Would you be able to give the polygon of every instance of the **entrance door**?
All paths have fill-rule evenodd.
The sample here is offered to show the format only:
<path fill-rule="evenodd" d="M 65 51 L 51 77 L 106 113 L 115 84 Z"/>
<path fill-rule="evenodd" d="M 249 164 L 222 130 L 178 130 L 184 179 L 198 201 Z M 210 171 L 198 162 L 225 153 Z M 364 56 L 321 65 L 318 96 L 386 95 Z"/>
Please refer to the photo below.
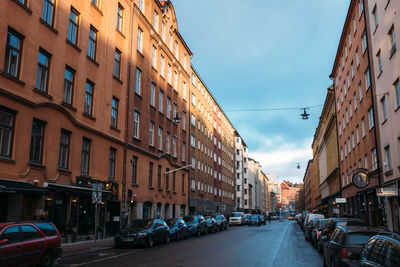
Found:
<path fill-rule="evenodd" d="M 399 233 L 400 229 L 399 214 L 399 208 L 398 203 L 396 198 L 389 198 L 391 210 L 392 218 L 393 227 L 393 231 Z"/>

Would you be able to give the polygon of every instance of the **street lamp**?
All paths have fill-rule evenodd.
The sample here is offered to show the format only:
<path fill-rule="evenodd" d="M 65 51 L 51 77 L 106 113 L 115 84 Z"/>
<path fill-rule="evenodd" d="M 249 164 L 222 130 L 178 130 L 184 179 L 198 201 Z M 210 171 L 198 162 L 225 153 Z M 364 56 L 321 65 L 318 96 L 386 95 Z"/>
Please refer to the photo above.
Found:
<path fill-rule="evenodd" d="M 307 108 L 304 108 L 304 112 L 301 114 L 300 115 L 302 118 L 302 120 L 306 120 L 309 119 L 310 113 L 309 115 L 306 111 Z"/>

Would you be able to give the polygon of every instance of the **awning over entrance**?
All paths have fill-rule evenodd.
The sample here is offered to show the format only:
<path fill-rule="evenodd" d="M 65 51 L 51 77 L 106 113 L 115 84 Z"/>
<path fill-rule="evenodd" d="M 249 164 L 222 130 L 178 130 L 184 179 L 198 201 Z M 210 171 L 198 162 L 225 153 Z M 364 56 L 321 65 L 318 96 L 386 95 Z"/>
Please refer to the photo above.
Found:
<path fill-rule="evenodd" d="M 17 193 L 24 194 L 44 194 L 48 193 L 48 189 L 42 188 L 25 181 L 20 181 L 4 179 L 0 179 L 0 193 L 15 194 L 19 194 Z"/>
<path fill-rule="evenodd" d="M 92 194 L 92 188 L 77 186 L 68 185 L 51 183 L 47 183 L 47 187 L 56 191 L 65 191 L 79 193 L 88 194 Z M 105 194 L 112 194 L 112 191 L 102 190 L 102 193 Z"/>

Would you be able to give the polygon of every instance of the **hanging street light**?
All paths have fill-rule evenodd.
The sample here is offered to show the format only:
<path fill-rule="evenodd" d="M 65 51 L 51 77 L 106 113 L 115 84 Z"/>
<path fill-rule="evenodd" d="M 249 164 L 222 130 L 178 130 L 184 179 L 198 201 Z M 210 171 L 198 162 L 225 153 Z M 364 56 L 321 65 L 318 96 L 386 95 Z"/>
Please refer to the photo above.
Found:
<path fill-rule="evenodd" d="M 302 120 L 306 120 L 309 119 L 310 113 L 309 115 L 306 111 L 307 108 L 304 108 L 304 112 L 301 114 L 300 115 L 302 118 Z"/>
<path fill-rule="evenodd" d="M 297 169 L 300 169 L 300 166 L 298 162 L 297 165 Z"/>

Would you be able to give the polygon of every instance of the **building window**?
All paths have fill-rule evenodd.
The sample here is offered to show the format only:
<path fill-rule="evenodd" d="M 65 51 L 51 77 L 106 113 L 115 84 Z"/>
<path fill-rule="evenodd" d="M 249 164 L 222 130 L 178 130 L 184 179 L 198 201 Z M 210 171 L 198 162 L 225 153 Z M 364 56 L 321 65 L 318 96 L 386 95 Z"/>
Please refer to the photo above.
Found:
<path fill-rule="evenodd" d="M 154 164 L 153 162 L 149 162 L 149 169 L 148 184 L 149 188 L 153 188 L 153 183 L 152 185 L 153 177 L 153 168 Z"/>
<path fill-rule="evenodd" d="M 161 54 L 160 61 L 160 73 L 161 77 L 165 77 L 164 76 L 165 60 L 163 56 Z"/>
<path fill-rule="evenodd" d="M 182 158 L 182 161 L 185 162 L 186 161 L 185 158 L 185 154 L 186 146 L 185 142 L 182 142 L 182 156 L 181 154 Z"/>
<path fill-rule="evenodd" d="M 365 29 L 362 35 L 362 50 L 364 54 L 367 48 L 367 35 Z"/>
<path fill-rule="evenodd" d="M 162 113 L 163 113 L 163 91 L 160 90 L 159 93 L 159 112 Z"/>
<path fill-rule="evenodd" d="M 182 129 L 185 130 L 186 128 L 186 113 L 184 110 L 182 113 Z"/>
<path fill-rule="evenodd" d="M 45 122 L 34 119 L 33 121 L 31 138 L 30 155 L 30 162 L 41 164 L 42 164 L 43 146 L 44 142 L 44 138 Z"/>
<path fill-rule="evenodd" d="M 368 156 L 369 155 L 365 154 L 364 159 L 364 166 L 365 164 L 364 168 L 368 170 L 369 169 Z"/>
<path fill-rule="evenodd" d="M 190 138 L 191 144 L 191 146 L 195 148 L 195 138 L 192 134 L 191 136 L 191 140 Z"/>
<path fill-rule="evenodd" d="M 390 57 L 394 56 L 393 55 L 396 51 L 396 40 L 394 27 L 393 24 L 388 34 L 389 35 L 390 47 Z"/>
<path fill-rule="evenodd" d="M 139 0 L 139 8 L 143 13 L 144 11 L 144 0 Z"/>
<path fill-rule="evenodd" d="M 357 99 L 356 92 L 354 92 L 353 95 L 354 109 L 355 112 L 357 109 Z"/>
<path fill-rule="evenodd" d="M 116 128 L 118 127 L 118 113 L 119 99 L 115 97 L 113 97 L 112 100 L 112 105 L 111 122 L 111 127 Z"/>
<path fill-rule="evenodd" d="M 387 113 L 386 100 L 385 95 L 384 98 L 383 96 L 381 100 L 380 103 L 381 101 L 382 115 L 382 120 L 383 122 L 387 120 Z"/>
<path fill-rule="evenodd" d="M 356 18 L 354 15 L 353 20 L 353 28 L 354 34 L 355 34 L 357 30 L 357 25 Z"/>
<path fill-rule="evenodd" d="M 165 179 L 166 191 L 169 191 L 169 172 L 170 172 L 169 168 L 166 168 Z"/>
<path fill-rule="evenodd" d="M 170 84 L 171 86 L 172 82 L 172 75 L 171 66 L 172 65 L 168 64 L 167 73 L 167 80 L 168 84 Z"/>
<path fill-rule="evenodd" d="M 175 159 L 177 157 L 177 153 L 176 144 L 177 137 L 175 136 L 173 136 L 172 141 L 172 155 Z"/>
<path fill-rule="evenodd" d="M 86 83 L 85 94 L 84 113 L 91 116 L 92 115 L 93 103 L 94 85 L 91 81 L 87 80 Z"/>
<path fill-rule="evenodd" d="M 156 62 L 157 48 L 154 46 L 152 46 L 152 67 L 155 68 L 156 68 Z"/>
<path fill-rule="evenodd" d="M 175 120 L 177 117 L 177 104 L 175 103 L 173 104 L 172 113 L 172 118 Z"/>
<path fill-rule="evenodd" d="M 369 66 L 365 72 L 365 77 L 366 89 L 367 91 L 370 87 L 371 86 L 370 75 Z"/>
<path fill-rule="evenodd" d="M 162 22 L 161 27 L 161 37 L 164 42 L 165 42 L 165 24 L 166 23 Z"/>
<path fill-rule="evenodd" d="M 369 128 L 370 131 L 374 126 L 374 121 L 373 112 L 373 108 L 371 107 L 368 111 Z"/>
<path fill-rule="evenodd" d="M 42 92 L 47 93 L 48 89 L 49 70 L 50 64 L 50 54 L 49 54 L 45 51 L 41 49 L 39 50 L 38 59 L 37 73 L 36 82 L 36 89 L 37 89 Z"/>
<path fill-rule="evenodd" d="M 115 52 L 114 69 L 114 77 L 118 79 L 122 78 L 120 77 L 121 61 L 121 51 L 119 51 L 116 47 Z"/>
<path fill-rule="evenodd" d="M 356 137 L 357 145 L 360 141 L 359 132 L 359 127 L 357 124 L 356 129 Z"/>
<path fill-rule="evenodd" d="M 372 13 L 374 20 L 374 32 L 378 26 L 378 18 L 377 7 L 375 3 L 374 9 L 373 7 Z"/>
<path fill-rule="evenodd" d="M 131 160 L 132 166 L 132 178 L 131 183 L 134 185 L 138 184 L 137 183 L 137 174 L 138 158 L 134 156 L 133 156 Z"/>
<path fill-rule="evenodd" d="M 117 19 L 117 30 L 121 32 L 123 32 L 123 28 L 124 12 L 124 7 L 123 9 L 122 5 L 118 4 Z"/>
<path fill-rule="evenodd" d="M 364 10 L 364 5 L 363 1 L 365 0 L 358 0 L 359 14 L 360 19 L 362 15 L 362 14 Z"/>
<path fill-rule="evenodd" d="M 141 80 L 142 72 L 138 67 L 136 70 L 136 76 L 135 89 L 135 93 L 139 95 L 141 94 Z"/>
<path fill-rule="evenodd" d="M 400 107 L 400 82 L 398 78 L 394 84 L 395 93 L 396 97 L 396 108 Z"/>
<path fill-rule="evenodd" d="M 162 171 L 162 166 L 158 165 L 157 181 L 157 187 L 160 191 L 162 189 L 161 187 Z"/>
<path fill-rule="evenodd" d="M 100 8 L 100 0 L 91 0 L 92 4 L 98 8 Z"/>
<path fill-rule="evenodd" d="M 360 103 L 363 98 L 363 93 L 362 84 L 360 80 L 359 84 L 358 88 L 359 86 Z"/>
<path fill-rule="evenodd" d="M 167 98 L 167 104 L 166 115 L 169 120 L 171 117 L 171 100 L 168 96 Z"/>
<path fill-rule="evenodd" d="M 60 143 L 59 162 L 59 168 L 66 170 L 68 169 L 69 163 L 69 156 L 70 136 L 70 132 L 63 129 L 61 130 Z"/>
<path fill-rule="evenodd" d="M 376 170 L 378 168 L 377 159 L 377 152 L 375 147 L 374 150 L 373 148 L 371 152 L 372 158 L 372 170 Z"/>
<path fill-rule="evenodd" d="M 16 78 L 19 78 L 20 67 L 22 50 L 23 37 L 19 34 L 13 30 L 9 29 L 7 35 L 7 39 L 6 50 L 4 68 L 4 72 Z"/>
<path fill-rule="evenodd" d="M 79 14 L 72 6 L 70 12 L 69 24 L 68 35 L 68 39 L 72 44 L 77 45 L 78 34 L 79 20 Z"/>
<path fill-rule="evenodd" d="M 150 105 L 153 107 L 155 107 L 155 85 L 152 81 L 151 83 L 150 94 Z"/>
<path fill-rule="evenodd" d="M 390 151 L 390 147 L 388 144 L 384 149 L 384 154 L 385 152 L 384 157 L 385 155 L 384 164 L 384 169 L 385 173 L 387 171 L 391 171 L 392 169 L 392 164 Z"/>
<path fill-rule="evenodd" d="M 65 69 L 64 83 L 64 87 L 63 102 L 69 105 L 72 105 L 73 96 L 74 86 L 75 71 L 67 66 Z"/>
<path fill-rule="evenodd" d="M 376 56 L 376 57 L 378 64 L 378 76 L 379 76 L 381 72 L 382 74 L 383 69 L 381 57 L 380 53 L 382 52 L 379 50 Z"/>
<path fill-rule="evenodd" d="M 81 165 L 81 173 L 85 175 L 89 175 L 90 154 L 91 140 L 87 138 L 83 137 L 82 142 L 82 146 Z"/>
<path fill-rule="evenodd" d="M 150 146 L 154 146 L 154 122 L 150 122 L 149 129 L 149 144 Z"/>
<path fill-rule="evenodd" d="M 138 111 L 135 111 L 134 114 L 134 119 L 133 136 L 134 138 L 139 139 L 139 129 L 140 115 Z"/>
<path fill-rule="evenodd" d="M 13 137 L 14 133 L 15 117 L 15 112 L 4 108 L 3 109 L 0 105 L 0 156 L 4 157 L 11 158 L 12 154 Z"/>
<path fill-rule="evenodd" d="M 174 72 L 174 89 L 177 90 L 178 88 L 178 74 L 175 70 Z"/>
<path fill-rule="evenodd" d="M 89 40 L 88 51 L 88 55 L 92 60 L 96 60 L 97 41 L 98 36 L 98 32 L 91 24 L 90 29 Z"/>
<path fill-rule="evenodd" d="M 182 194 L 185 194 L 185 174 L 182 174 L 182 184 L 181 182 L 182 189 L 181 187 L 182 191 Z"/>
<path fill-rule="evenodd" d="M 362 128 L 362 136 L 365 137 L 366 133 L 365 125 L 365 121 L 363 117 L 361 120 Z"/>
<path fill-rule="evenodd" d="M 142 35 L 143 31 L 139 28 L 138 27 L 137 43 L 137 49 L 141 54 L 142 52 Z"/>
<path fill-rule="evenodd" d="M 360 63 L 359 56 L 359 52 L 357 47 L 356 52 L 356 59 L 357 69 L 359 67 Z"/>
<path fill-rule="evenodd" d="M 166 134 L 166 154 L 170 154 L 170 134 L 168 131 Z"/>
<path fill-rule="evenodd" d="M 153 26 L 156 31 L 157 33 L 158 31 L 158 14 L 155 10 L 154 12 L 153 25 Z"/>
<path fill-rule="evenodd" d="M 54 10 L 55 0 L 44 0 L 43 3 L 43 9 L 42 16 L 42 20 L 48 24 L 48 25 L 53 26 L 54 18 Z"/>
<path fill-rule="evenodd" d="M 116 149 L 114 148 L 110 148 L 109 155 L 109 174 L 108 172 L 109 179 L 113 180 L 115 177 L 115 171 L 116 153 Z"/>
<path fill-rule="evenodd" d="M 163 135 L 162 131 L 163 131 L 161 127 L 159 127 L 158 130 L 158 150 L 161 151 L 162 151 L 162 139 Z"/>
<path fill-rule="evenodd" d="M 186 101 L 186 96 L 187 88 L 186 83 L 187 82 L 183 81 L 182 92 L 182 96 L 185 101 Z"/>

